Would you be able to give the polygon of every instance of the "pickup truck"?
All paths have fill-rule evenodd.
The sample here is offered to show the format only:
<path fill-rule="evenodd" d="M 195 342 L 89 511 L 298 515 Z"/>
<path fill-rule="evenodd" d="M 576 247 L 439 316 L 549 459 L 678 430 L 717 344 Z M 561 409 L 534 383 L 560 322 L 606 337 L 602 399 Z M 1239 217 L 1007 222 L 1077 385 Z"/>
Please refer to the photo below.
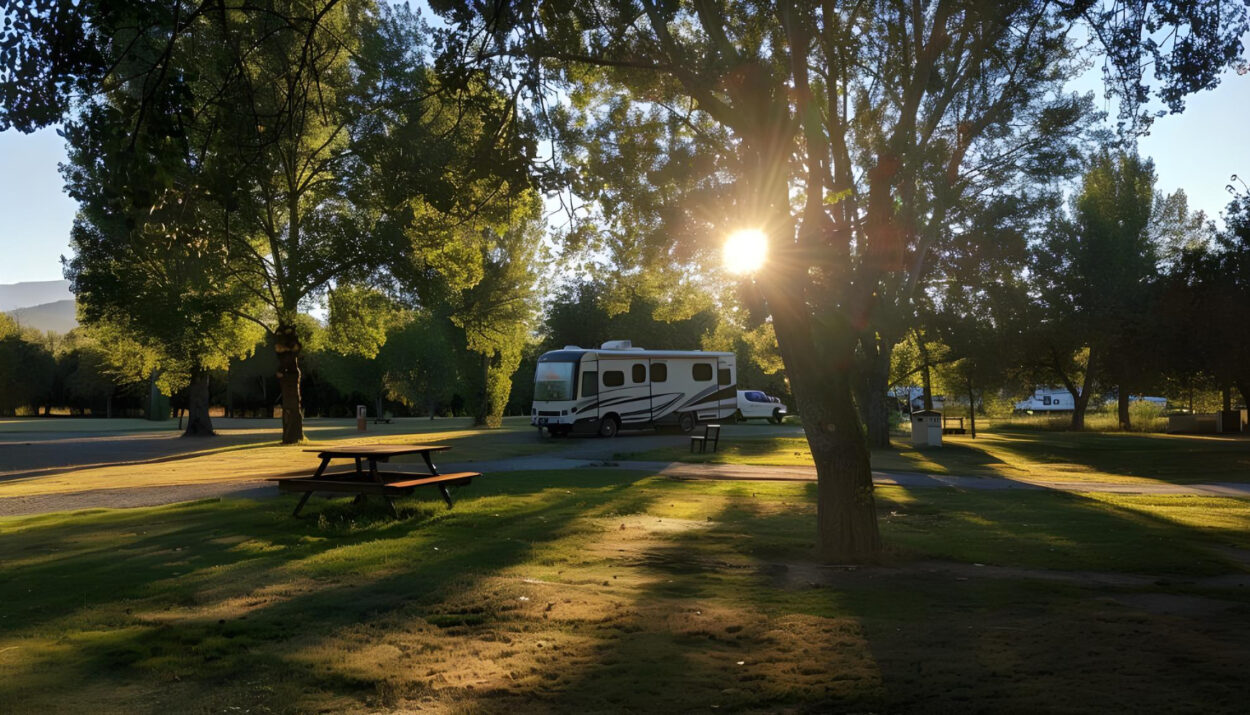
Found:
<path fill-rule="evenodd" d="M 738 418 L 743 420 L 757 418 L 766 419 L 779 425 L 787 414 L 787 408 L 778 398 L 770 396 L 761 391 L 755 390 L 738 390 L 737 395 Z"/>

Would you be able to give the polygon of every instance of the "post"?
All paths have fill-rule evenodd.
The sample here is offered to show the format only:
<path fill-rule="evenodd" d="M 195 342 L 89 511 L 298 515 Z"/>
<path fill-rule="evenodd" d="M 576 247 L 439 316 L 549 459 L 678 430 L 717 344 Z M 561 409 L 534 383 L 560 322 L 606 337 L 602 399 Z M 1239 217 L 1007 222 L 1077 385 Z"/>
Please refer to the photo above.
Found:
<path fill-rule="evenodd" d="M 357 432 L 365 432 L 367 424 L 367 409 L 365 405 L 357 405 L 356 412 Z"/>

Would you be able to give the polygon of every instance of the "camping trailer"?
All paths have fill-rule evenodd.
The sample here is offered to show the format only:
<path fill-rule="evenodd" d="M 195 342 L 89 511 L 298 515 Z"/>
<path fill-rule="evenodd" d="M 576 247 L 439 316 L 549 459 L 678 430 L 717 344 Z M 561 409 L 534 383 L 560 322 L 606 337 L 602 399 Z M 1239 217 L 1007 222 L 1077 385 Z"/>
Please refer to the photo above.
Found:
<path fill-rule="evenodd" d="M 1037 388 L 1029 398 L 1015 403 L 1014 408 L 1016 412 L 1057 412 L 1074 410 L 1074 399 L 1071 393 L 1065 388 Z"/>
<path fill-rule="evenodd" d="M 608 341 L 598 349 L 569 346 L 540 355 L 536 369 L 531 424 L 555 437 L 575 432 L 612 437 L 621 429 L 638 429 L 656 426 L 676 426 L 686 433 L 694 429 L 696 423 L 728 419 L 737 409 L 735 354 L 726 352 L 648 350 L 633 347 L 629 340 Z"/>

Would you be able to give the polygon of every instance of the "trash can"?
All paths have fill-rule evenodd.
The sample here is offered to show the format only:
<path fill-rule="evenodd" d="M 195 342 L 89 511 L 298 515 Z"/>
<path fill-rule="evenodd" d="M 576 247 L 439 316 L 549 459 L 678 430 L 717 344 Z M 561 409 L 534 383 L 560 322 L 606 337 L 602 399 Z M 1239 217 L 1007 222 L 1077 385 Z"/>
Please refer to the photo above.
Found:
<path fill-rule="evenodd" d="M 912 433 L 912 444 L 917 447 L 934 446 L 942 446 L 942 432 L 943 428 L 942 413 L 930 410 L 922 410 L 911 413 Z"/>

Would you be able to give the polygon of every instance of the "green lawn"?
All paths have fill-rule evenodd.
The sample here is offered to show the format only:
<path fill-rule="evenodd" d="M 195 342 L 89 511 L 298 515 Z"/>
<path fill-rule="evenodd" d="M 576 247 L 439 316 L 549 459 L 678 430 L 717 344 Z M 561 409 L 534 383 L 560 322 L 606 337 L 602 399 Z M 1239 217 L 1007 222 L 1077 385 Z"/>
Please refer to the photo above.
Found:
<path fill-rule="evenodd" d="M 1250 438 L 1234 437 L 1125 433 L 1088 433 L 1021 431 L 979 433 L 977 438 L 947 435 L 942 448 L 914 449 L 906 436 L 895 438 L 892 450 L 875 450 L 872 455 L 873 469 L 973 476 L 1104 482 L 1157 481 L 1173 483 L 1250 482 Z M 617 455 L 619 459 L 760 464 L 765 465 L 809 465 L 813 462 L 806 440 L 800 436 L 723 440 L 715 454 L 692 454 L 683 446 Z"/>
<path fill-rule="evenodd" d="M 146 487 L 236 481 L 248 478 L 262 478 L 302 469 L 311 474 L 318 464 L 317 456 L 304 451 L 330 445 L 373 444 L 443 444 L 452 449 L 439 455 L 438 463 L 478 462 L 539 454 L 566 447 L 566 442 L 540 438 L 524 418 L 509 418 L 502 429 L 473 428 L 467 419 L 398 419 L 391 424 L 373 425 L 364 434 L 356 431 L 354 423 L 343 420 L 307 420 L 305 444 L 280 445 L 277 423 L 271 420 L 222 420 L 218 438 L 181 439 L 172 434 L 153 438 L 148 431 L 110 435 L 107 431 L 90 435 L 109 439 L 80 440 L 62 437 L 57 433 L 34 436 L 12 435 L 9 440 L 0 439 L 0 446 L 10 458 L 0 465 L 0 476 L 9 470 L 23 474 L 22 478 L 0 480 L 0 498 L 126 487 Z M 396 462 L 421 462 L 420 456 L 397 457 Z M 53 453 L 57 461 L 49 468 L 43 460 Z M 142 451 L 134 448 L 137 441 L 147 445 Z M 73 457 L 62 464 L 60 457 Z M 62 421 L 51 420 L 52 427 Z"/>
<path fill-rule="evenodd" d="M 104 510 L 0 520 L 0 712 L 284 712 L 436 709 L 459 712 L 765 710 L 944 711 L 1239 710 L 1250 693 L 1243 666 L 1250 661 L 1250 501 L 1178 497 L 1096 497 L 1063 493 L 879 489 L 879 513 L 887 551 L 883 566 L 850 570 L 821 567 L 811 560 L 815 508 L 811 483 L 680 482 L 613 469 L 555 473 L 516 473 L 481 479 L 461 492 L 455 509 L 447 511 L 433 493 L 401 502 L 402 520 L 387 519 L 379 504 L 354 509 L 344 500 L 311 502 L 305 520 L 288 517 L 293 500 L 207 501 L 150 509 Z"/>

